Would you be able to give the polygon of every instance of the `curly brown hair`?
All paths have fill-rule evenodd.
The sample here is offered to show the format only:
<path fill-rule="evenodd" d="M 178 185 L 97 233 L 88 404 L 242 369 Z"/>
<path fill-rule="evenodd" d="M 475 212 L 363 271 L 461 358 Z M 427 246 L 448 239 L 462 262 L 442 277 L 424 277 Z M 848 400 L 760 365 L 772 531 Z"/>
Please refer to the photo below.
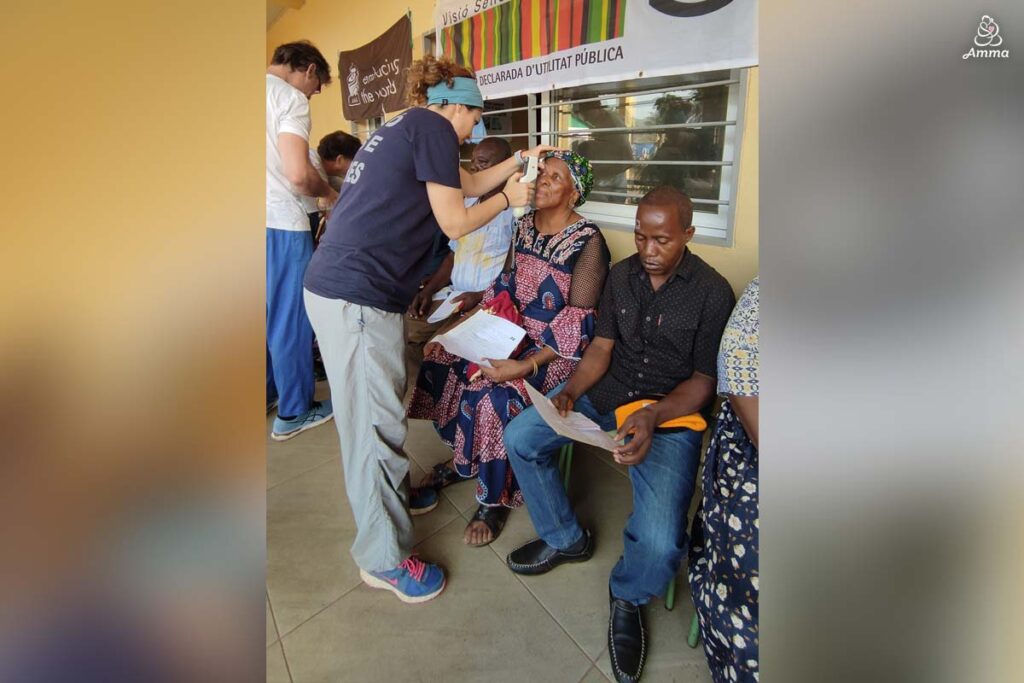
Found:
<path fill-rule="evenodd" d="M 474 72 L 465 66 L 459 65 L 446 58 L 437 58 L 429 54 L 421 59 L 414 61 L 408 70 L 408 95 L 410 104 L 415 106 L 425 104 L 427 100 L 427 88 L 444 81 L 450 86 L 454 86 L 454 77 L 464 77 L 475 78 Z"/>

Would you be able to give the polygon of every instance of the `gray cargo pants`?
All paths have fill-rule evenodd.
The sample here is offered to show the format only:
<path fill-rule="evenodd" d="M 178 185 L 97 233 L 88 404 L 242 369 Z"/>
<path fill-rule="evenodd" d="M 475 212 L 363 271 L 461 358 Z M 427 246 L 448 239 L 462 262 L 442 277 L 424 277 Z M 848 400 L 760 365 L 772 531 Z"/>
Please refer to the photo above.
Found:
<path fill-rule="evenodd" d="M 357 565 L 367 571 L 391 570 L 409 556 L 412 546 L 412 523 L 407 509 L 409 461 L 403 449 L 408 430 L 403 401 L 406 379 L 404 352 L 403 315 L 335 299 L 327 299 L 304 289 L 305 308 L 315 332 L 329 381 L 348 497 L 355 519 L 358 534 L 350 550 Z"/>

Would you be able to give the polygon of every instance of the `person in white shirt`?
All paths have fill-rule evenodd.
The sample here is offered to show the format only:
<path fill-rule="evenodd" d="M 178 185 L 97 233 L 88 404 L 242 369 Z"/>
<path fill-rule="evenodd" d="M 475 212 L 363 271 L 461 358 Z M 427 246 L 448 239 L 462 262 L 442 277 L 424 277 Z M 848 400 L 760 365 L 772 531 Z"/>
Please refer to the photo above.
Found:
<path fill-rule="evenodd" d="M 306 430 L 324 423 L 333 417 L 331 402 L 313 402 L 314 384 L 312 345 L 313 332 L 302 300 L 302 280 L 313 249 L 308 218 L 301 199 L 303 195 L 322 198 L 332 206 L 338 193 L 321 176 L 309 159 L 310 112 L 308 100 L 330 82 L 330 67 L 318 49 L 308 41 L 283 44 L 275 50 L 266 77 L 266 222 L 267 256 L 266 260 L 267 332 L 267 396 L 268 412 L 277 404 L 278 412 L 271 435 L 274 440 L 287 440 Z"/>

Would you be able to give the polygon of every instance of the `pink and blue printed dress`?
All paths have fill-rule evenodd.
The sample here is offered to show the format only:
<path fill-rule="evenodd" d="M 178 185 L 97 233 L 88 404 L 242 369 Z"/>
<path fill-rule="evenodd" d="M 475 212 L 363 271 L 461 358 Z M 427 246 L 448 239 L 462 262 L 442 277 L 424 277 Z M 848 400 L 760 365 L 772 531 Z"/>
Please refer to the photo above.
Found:
<path fill-rule="evenodd" d="M 432 420 L 443 441 L 453 449 L 455 470 L 464 478 L 477 477 L 477 501 L 486 506 L 519 507 L 524 502 L 508 460 L 503 441 L 504 427 L 530 404 L 524 381 L 545 394 L 570 376 L 593 336 L 596 310 L 611 256 L 597 225 L 583 218 L 550 237 L 536 232 L 533 211 L 517 221 L 513 238 L 514 262 L 511 270 L 502 272 L 483 295 L 485 302 L 506 290 L 523 317 L 522 325 L 527 331 L 526 344 L 516 358 L 527 358 L 549 345 L 559 356 L 553 361 L 540 367 L 537 376 L 497 384 L 482 375 L 470 383 L 465 373 L 468 362 L 438 347 L 424 358 L 407 414 L 411 418 Z"/>

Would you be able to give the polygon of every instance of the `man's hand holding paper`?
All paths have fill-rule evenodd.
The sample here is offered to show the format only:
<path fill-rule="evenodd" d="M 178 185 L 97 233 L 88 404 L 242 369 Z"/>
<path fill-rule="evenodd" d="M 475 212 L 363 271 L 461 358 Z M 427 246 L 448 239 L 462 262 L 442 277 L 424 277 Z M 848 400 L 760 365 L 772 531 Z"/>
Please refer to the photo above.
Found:
<path fill-rule="evenodd" d="M 526 389 L 533 405 L 541 416 L 555 432 L 579 442 L 586 443 L 611 451 L 618 449 L 620 445 L 594 422 L 580 413 L 569 411 L 565 417 L 559 414 L 559 409 L 545 396 L 526 382 Z"/>

